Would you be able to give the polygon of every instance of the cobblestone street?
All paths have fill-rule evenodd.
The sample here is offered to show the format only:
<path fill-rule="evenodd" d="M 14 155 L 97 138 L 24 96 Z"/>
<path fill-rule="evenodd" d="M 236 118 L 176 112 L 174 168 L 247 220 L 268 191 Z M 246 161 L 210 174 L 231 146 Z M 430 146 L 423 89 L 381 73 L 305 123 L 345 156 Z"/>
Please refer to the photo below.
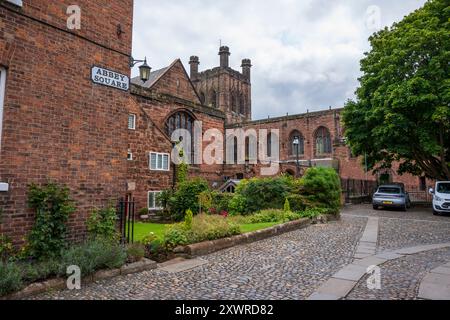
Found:
<path fill-rule="evenodd" d="M 436 217 L 427 209 L 413 209 L 407 213 L 396 211 L 374 211 L 368 206 L 351 206 L 343 209 L 342 220 L 324 225 L 315 225 L 279 236 L 250 244 L 235 247 L 202 257 L 204 264 L 191 270 L 171 273 L 160 268 L 136 274 L 103 281 L 88 285 L 77 291 L 60 291 L 40 295 L 35 299 L 213 299 L 307 299 L 322 285 L 341 269 L 353 262 L 358 245 L 366 227 L 369 218 L 374 218 L 378 223 L 378 237 L 376 253 L 385 252 L 389 250 L 446 243 L 450 243 L 450 217 Z M 354 282 L 348 293 L 342 298 L 351 299 L 416 299 L 422 278 L 431 270 L 450 261 L 450 248 L 442 248 L 407 255 L 381 263 L 382 290 L 367 290 L 366 277 L 362 274 L 359 281 Z"/>

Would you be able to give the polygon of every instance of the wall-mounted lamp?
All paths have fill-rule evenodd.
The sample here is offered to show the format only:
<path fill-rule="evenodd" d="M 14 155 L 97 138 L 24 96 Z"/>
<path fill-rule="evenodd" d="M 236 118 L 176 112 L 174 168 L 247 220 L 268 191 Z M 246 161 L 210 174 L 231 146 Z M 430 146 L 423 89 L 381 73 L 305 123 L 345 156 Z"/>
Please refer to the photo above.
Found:
<path fill-rule="evenodd" d="M 130 57 L 130 66 L 131 68 L 135 66 L 138 63 L 144 62 L 143 63 L 139 68 L 140 75 L 140 79 L 145 83 L 146 82 L 150 79 L 151 68 L 147 63 L 146 58 L 146 56 L 144 60 L 136 60 L 132 57 Z"/>

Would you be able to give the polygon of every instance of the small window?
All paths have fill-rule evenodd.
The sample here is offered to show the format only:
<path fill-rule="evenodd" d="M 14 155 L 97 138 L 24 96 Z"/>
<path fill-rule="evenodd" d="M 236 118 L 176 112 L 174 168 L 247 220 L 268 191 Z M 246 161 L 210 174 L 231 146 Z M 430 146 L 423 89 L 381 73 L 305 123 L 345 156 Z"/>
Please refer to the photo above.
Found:
<path fill-rule="evenodd" d="M 5 69 L 0 67 L 0 149 L 1 151 L 2 131 L 3 116 L 4 100 L 5 95 L 6 77 L 6 71 Z"/>
<path fill-rule="evenodd" d="M 149 191 L 148 194 L 148 209 L 151 210 L 162 210 L 163 208 L 161 203 L 159 199 L 158 200 L 158 195 L 159 195 L 163 192 L 159 191 Z"/>
<path fill-rule="evenodd" d="M 130 114 L 128 117 L 128 129 L 133 130 L 137 129 L 136 128 L 136 115 L 134 114 Z"/>
<path fill-rule="evenodd" d="M 169 154 L 160 153 L 156 153 L 152 152 L 151 154 L 150 152 L 150 170 L 159 171 L 169 171 Z"/>
<path fill-rule="evenodd" d="M 127 154 L 127 159 L 128 161 L 132 161 L 133 159 L 133 153 L 129 150 Z"/>

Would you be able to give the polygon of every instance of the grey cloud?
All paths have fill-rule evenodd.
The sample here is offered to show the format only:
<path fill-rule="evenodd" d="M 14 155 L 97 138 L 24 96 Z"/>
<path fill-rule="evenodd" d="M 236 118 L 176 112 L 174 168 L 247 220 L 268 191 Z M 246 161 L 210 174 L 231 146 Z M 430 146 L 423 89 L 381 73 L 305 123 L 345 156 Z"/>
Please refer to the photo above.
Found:
<path fill-rule="evenodd" d="M 147 56 L 152 67 L 156 69 L 166 66 L 177 58 L 181 58 L 186 67 L 190 55 L 200 55 L 201 69 L 207 69 L 218 65 L 218 55 L 219 39 L 231 49 L 231 66 L 239 70 L 241 59 L 251 58 L 254 66 L 252 71 L 253 105 L 253 119 L 304 112 L 308 108 L 312 111 L 331 107 L 342 107 L 347 99 L 353 97 L 359 75 L 359 61 L 369 48 L 367 39 L 374 30 L 368 30 L 365 24 L 367 7 L 377 5 L 381 11 L 381 25 L 390 25 L 412 11 L 422 6 L 425 0 L 404 0 L 400 1 L 384 0 L 285 0 L 271 1 L 249 0 L 219 0 L 215 1 L 197 0 L 135 0 L 135 16 L 133 48 L 135 57 Z M 133 70 L 134 76 L 138 70 Z"/>

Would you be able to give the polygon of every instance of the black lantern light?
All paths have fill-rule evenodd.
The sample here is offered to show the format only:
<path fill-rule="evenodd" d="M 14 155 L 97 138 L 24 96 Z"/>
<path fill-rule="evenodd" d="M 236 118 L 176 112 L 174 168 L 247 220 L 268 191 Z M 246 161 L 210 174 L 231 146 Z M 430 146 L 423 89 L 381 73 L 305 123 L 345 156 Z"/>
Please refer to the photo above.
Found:
<path fill-rule="evenodd" d="M 143 63 L 139 68 L 140 75 L 140 79 L 145 83 L 146 82 L 150 79 L 151 68 L 147 63 L 146 58 L 146 56 L 144 60 L 136 60 L 131 57 L 130 60 L 130 67 L 134 67 L 137 63 L 143 62 Z"/>

